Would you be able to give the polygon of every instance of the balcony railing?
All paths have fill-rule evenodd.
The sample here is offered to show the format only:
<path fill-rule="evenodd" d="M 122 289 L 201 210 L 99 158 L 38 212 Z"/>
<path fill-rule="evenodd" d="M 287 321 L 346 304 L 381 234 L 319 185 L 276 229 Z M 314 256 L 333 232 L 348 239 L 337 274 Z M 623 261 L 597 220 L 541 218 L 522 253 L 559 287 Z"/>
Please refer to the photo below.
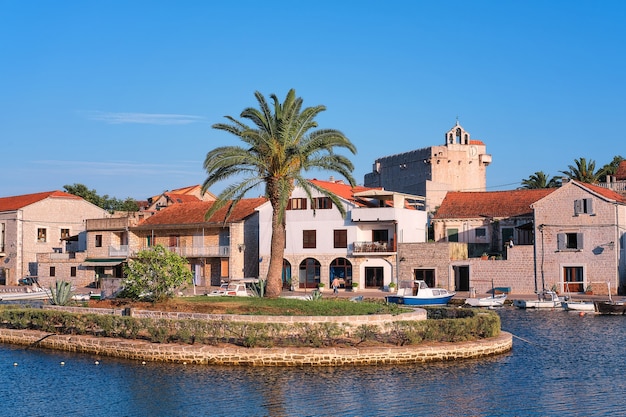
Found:
<path fill-rule="evenodd" d="M 626 192 L 626 181 L 613 181 L 615 182 L 605 183 L 596 183 L 595 185 L 612 190 L 616 192 Z"/>
<path fill-rule="evenodd" d="M 395 253 L 392 242 L 384 241 L 362 241 L 360 242 L 354 242 L 353 247 L 353 253 Z"/>
<path fill-rule="evenodd" d="M 176 253 L 181 256 L 189 258 L 200 257 L 230 257 L 230 246 L 193 246 L 185 247 L 171 246 L 166 248 L 172 252 Z M 151 249 L 149 247 L 144 247 L 139 250 Z M 135 255 L 136 251 L 132 254 Z"/>
<path fill-rule="evenodd" d="M 130 253 L 128 245 L 122 245 L 118 247 L 110 246 L 109 247 L 109 257 L 128 257 Z"/>

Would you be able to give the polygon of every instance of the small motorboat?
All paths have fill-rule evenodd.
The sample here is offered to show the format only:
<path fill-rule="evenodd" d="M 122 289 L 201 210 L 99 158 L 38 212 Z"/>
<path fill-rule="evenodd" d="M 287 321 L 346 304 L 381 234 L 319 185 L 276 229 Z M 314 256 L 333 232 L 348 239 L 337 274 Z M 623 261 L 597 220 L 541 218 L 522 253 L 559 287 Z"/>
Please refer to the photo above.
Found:
<path fill-rule="evenodd" d="M 503 306 L 507 298 L 507 294 L 497 294 L 486 297 L 480 298 L 467 298 L 464 303 L 473 307 L 499 307 Z"/>
<path fill-rule="evenodd" d="M 537 294 L 537 300 L 513 300 L 513 306 L 524 309 L 533 308 L 557 308 L 561 307 L 563 301 L 554 291 L 550 290 L 543 290 Z"/>
<path fill-rule="evenodd" d="M 456 293 L 440 288 L 431 288 L 422 280 L 416 280 L 412 281 L 401 281 L 397 293 L 386 297 L 386 301 L 390 303 L 402 304 L 406 305 L 417 306 L 447 305 L 450 300 Z"/>
<path fill-rule="evenodd" d="M 610 300 L 608 301 L 595 301 L 594 304 L 596 312 L 600 314 L 615 314 L 622 315 L 626 314 L 626 300 L 614 301 Z"/>
<path fill-rule="evenodd" d="M 590 301 L 578 301 L 569 300 L 565 301 L 562 301 L 561 305 L 565 311 L 570 311 L 595 312 L 595 307 L 594 302 Z"/>

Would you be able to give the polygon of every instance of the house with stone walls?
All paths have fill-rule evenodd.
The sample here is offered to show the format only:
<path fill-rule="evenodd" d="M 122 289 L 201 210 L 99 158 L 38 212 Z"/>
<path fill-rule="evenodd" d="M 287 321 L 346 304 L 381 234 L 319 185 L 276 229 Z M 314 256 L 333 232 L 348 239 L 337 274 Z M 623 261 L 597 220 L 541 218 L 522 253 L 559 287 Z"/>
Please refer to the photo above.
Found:
<path fill-rule="evenodd" d="M 294 190 L 290 197 L 285 215 L 286 239 L 283 267 L 283 284 L 286 288 L 290 284 L 297 288 L 316 288 L 321 282 L 327 286 L 337 277 L 342 288 L 350 288 L 354 282 L 359 288 L 374 289 L 383 289 L 396 280 L 398 245 L 405 242 L 426 242 L 427 214 L 423 209 L 424 197 L 359 186 L 353 187 L 341 181 L 332 179 L 328 181 L 310 180 L 313 185 L 332 192 L 339 197 L 347 214 L 344 219 L 331 200 L 322 193 L 314 190 L 311 199 L 300 186 Z M 272 208 L 269 202 L 258 208 L 260 225 L 259 260 L 261 277 L 267 275 L 270 253 Z"/>
<path fill-rule="evenodd" d="M 534 293 L 534 219 L 531 205 L 556 189 L 539 189 L 535 190 L 518 190 L 487 192 L 449 192 L 431 220 L 434 231 L 434 242 L 404 244 L 399 246 L 399 275 L 401 280 L 423 279 L 430 286 L 439 286 L 450 290 L 486 293 L 492 286 L 507 288 L 519 293 Z"/>
<path fill-rule="evenodd" d="M 216 212 L 211 218 L 205 220 L 205 215 L 214 202 L 210 201 L 199 201 L 174 204 L 162 209 L 137 225 L 129 227 L 129 242 L 130 258 L 137 252 L 160 244 L 187 259 L 194 276 L 194 284 L 198 286 L 216 286 L 233 279 L 259 277 L 259 214 L 256 210 L 268 200 L 264 198 L 243 199 L 236 204 L 228 218 L 226 216 L 229 206 L 224 207 Z"/>
<path fill-rule="evenodd" d="M 385 189 L 425 197 L 425 210 L 432 213 L 441 203 L 448 192 L 455 191 L 486 191 L 486 170 L 492 161 L 492 156 L 487 153 L 485 142 L 471 138 L 470 133 L 461 126 L 457 121 L 455 126 L 444 134 L 444 140 L 442 145 L 436 145 L 379 158 L 374 161 L 372 171 L 364 176 L 364 186 L 369 187 L 381 187 Z"/>
<path fill-rule="evenodd" d="M 613 294 L 626 292 L 626 197 L 612 190 L 600 186 L 572 181 L 568 181 L 553 192 L 532 204 L 534 213 L 535 249 L 535 266 L 538 289 L 554 287 L 561 292 L 580 292 L 590 287 L 595 294 L 608 294 L 609 287 Z"/>
<path fill-rule="evenodd" d="M 17 285 L 20 279 L 27 277 L 37 277 L 41 285 L 48 286 L 58 278 L 79 276 L 80 272 L 72 258 L 73 251 L 83 249 L 86 244 L 84 234 L 87 219 L 106 218 L 110 216 L 107 211 L 77 196 L 61 191 L 49 191 L 38 193 L 0 198 L 0 285 Z M 39 263 L 38 254 L 46 254 L 48 262 Z M 68 246 L 72 251 L 67 251 Z"/>

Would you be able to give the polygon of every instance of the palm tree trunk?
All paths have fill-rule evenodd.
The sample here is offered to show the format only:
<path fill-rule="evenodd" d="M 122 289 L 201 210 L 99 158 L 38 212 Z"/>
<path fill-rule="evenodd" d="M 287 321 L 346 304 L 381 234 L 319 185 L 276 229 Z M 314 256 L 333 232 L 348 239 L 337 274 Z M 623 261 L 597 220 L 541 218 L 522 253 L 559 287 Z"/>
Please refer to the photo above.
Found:
<path fill-rule="evenodd" d="M 285 244 L 285 227 L 284 222 L 280 220 L 280 215 L 277 208 L 272 213 L 272 227 L 271 248 L 271 252 L 267 278 L 266 296 L 269 298 L 278 298 L 282 291 L 282 276 L 283 260 Z"/>

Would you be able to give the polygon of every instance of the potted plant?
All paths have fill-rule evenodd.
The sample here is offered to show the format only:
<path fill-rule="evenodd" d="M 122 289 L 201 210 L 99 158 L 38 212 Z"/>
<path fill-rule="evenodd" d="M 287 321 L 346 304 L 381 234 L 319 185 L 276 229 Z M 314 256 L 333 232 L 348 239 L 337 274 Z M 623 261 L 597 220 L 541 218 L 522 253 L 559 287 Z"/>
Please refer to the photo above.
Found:
<path fill-rule="evenodd" d="M 594 294 L 593 293 L 592 287 L 590 283 L 586 288 L 585 293 L 585 294 L 590 295 Z"/>
<path fill-rule="evenodd" d="M 326 285 L 322 282 L 319 282 L 317 285 L 319 291 L 322 292 L 323 292 L 323 290 L 325 286 Z"/>
<path fill-rule="evenodd" d="M 488 258 L 489 258 L 487 253 L 485 252 L 483 252 L 482 256 L 481 254 L 481 259 L 484 260 L 488 260 Z"/>
<path fill-rule="evenodd" d="M 394 282 L 390 282 L 389 284 L 389 288 L 390 292 L 395 292 L 396 284 Z"/>
<path fill-rule="evenodd" d="M 358 283 L 356 282 L 352 282 L 352 291 L 355 292 L 356 292 L 358 287 Z"/>

